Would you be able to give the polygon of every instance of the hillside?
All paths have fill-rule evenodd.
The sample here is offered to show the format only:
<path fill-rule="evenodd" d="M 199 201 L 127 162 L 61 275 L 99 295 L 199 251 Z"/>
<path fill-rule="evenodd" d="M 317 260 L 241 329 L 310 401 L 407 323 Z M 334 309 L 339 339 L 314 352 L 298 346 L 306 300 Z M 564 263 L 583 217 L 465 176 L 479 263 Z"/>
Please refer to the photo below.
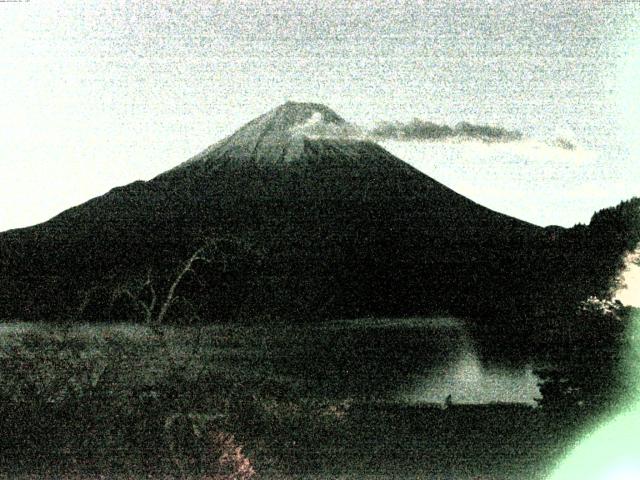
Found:
<path fill-rule="evenodd" d="M 198 275 L 189 275 L 180 286 L 181 296 L 207 320 L 337 317 L 375 315 L 409 315 L 445 312 L 486 318 L 490 315 L 506 318 L 524 305 L 535 305 L 556 290 L 555 273 L 570 261 L 557 247 L 560 238 L 570 239 L 574 257 L 584 252 L 573 232 L 558 228 L 545 229 L 484 208 L 411 167 L 375 143 L 358 139 L 358 130 L 324 105 L 287 103 L 258 118 L 186 162 L 147 182 L 133 182 L 64 212 L 43 224 L 0 234 L 1 274 L 5 285 L 0 301 L 0 315 L 7 318 L 44 319 L 82 316 L 90 320 L 134 314 L 118 292 L 148 277 L 158 293 L 166 290 L 180 264 L 209 239 L 225 239 L 212 255 L 214 262 L 198 267 Z"/>

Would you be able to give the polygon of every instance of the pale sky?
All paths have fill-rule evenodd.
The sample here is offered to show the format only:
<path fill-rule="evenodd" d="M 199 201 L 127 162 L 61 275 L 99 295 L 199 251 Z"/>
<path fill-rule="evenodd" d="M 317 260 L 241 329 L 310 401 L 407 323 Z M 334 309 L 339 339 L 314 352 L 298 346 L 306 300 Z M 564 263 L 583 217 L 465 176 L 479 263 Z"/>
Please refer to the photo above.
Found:
<path fill-rule="evenodd" d="M 532 170 L 534 185 L 552 184 L 553 195 L 540 195 L 541 211 L 520 184 L 514 184 L 512 197 L 492 200 L 484 178 L 502 175 L 485 157 L 481 174 L 467 177 L 448 171 L 447 183 L 469 195 L 482 189 L 478 200 L 499 211 L 511 208 L 531 222 L 569 224 L 583 220 L 593 208 L 601 208 L 640 192 L 638 158 L 640 114 L 640 7 L 637 2 L 615 1 L 506 1 L 352 2 L 337 1 L 293 2 L 99 1 L 35 0 L 20 3 L 0 2 L 0 230 L 35 224 L 119 185 L 151 177 L 178 164 L 260 114 L 288 100 L 313 101 L 326 104 L 348 120 L 365 125 L 378 120 L 407 120 L 415 117 L 452 124 L 462 120 L 501 125 L 540 140 L 567 135 L 598 158 L 587 165 L 585 193 L 563 202 L 563 179 L 580 179 L 581 170 L 564 162 Z M 591 193 L 601 187 L 607 193 L 592 199 Z M 437 179 L 438 169 L 425 171 Z"/>

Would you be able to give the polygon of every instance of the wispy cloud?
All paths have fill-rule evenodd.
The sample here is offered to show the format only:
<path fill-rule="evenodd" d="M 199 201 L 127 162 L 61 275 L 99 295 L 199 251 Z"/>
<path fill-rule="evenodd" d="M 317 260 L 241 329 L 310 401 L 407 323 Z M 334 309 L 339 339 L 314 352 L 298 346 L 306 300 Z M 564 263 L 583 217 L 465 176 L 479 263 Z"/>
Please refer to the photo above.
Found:
<path fill-rule="evenodd" d="M 542 140 L 525 137 L 519 130 L 510 130 L 500 126 L 484 124 L 475 124 L 468 122 L 459 122 L 454 127 L 416 118 L 408 122 L 392 121 L 379 121 L 372 127 L 363 127 L 346 122 L 339 122 L 327 121 L 320 112 L 316 112 L 306 120 L 294 126 L 289 130 L 295 135 L 302 135 L 313 138 L 329 138 L 370 140 L 383 143 L 388 142 L 410 143 L 435 142 L 470 143 L 496 146 L 510 144 L 510 148 L 527 151 L 531 150 L 545 153 L 556 152 L 563 150 L 569 153 L 583 153 L 571 132 L 557 132 L 555 137 L 548 140 Z"/>
<path fill-rule="evenodd" d="M 291 128 L 290 132 L 295 135 L 302 135 L 313 138 L 364 138 L 364 134 L 360 128 L 347 122 L 343 122 L 327 121 L 320 112 L 316 112 L 305 121 Z"/>
<path fill-rule="evenodd" d="M 460 122 L 453 127 L 434 123 L 417 118 L 407 122 L 381 122 L 367 132 L 372 137 L 377 140 L 426 141 L 432 141 L 452 139 L 470 139 L 488 142 L 507 142 L 520 140 L 524 137 L 521 132 L 510 130 L 497 126 L 472 124 L 468 122 Z"/>
<path fill-rule="evenodd" d="M 367 137 L 377 141 L 385 141 L 416 142 L 425 141 L 429 142 L 446 141 L 473 141 L 487 143 L 506 143 L 521 142 L 538 144 L 538 147 L 545 146 L 568 151 L 574 151 L 579 150 L 579 146 L 572 134 L 560 134 L 549 140 L 535 140 L 525 137 L 519 130 L 510 130 L 500 126 L 484 124 L 475 124 L 468 122 L 460 122 L 453 127 L 445 124 L 440 124 L 414 117 L 413 121 L 403 122 L 380 121 L 373 127 L 363 131 Z"/>
<path fill-rule="evenodd" d="M 570 139 L 562 136 L 558 136 L 552 141 L 548 143 L 552 146 L 566 150 L 574 151 L 577 147 L 575 140 Z"/>

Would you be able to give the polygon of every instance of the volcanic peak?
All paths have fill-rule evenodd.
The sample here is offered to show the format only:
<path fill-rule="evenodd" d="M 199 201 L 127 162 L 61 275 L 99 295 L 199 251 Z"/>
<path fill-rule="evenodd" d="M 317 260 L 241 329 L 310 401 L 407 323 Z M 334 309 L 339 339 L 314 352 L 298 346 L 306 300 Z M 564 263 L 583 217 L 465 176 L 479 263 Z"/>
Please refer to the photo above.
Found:
<path fill-rule="evenodd" d="M 304 139 L 309 138 L 321 138 L 350 139 L 362 137 L 360 130 L 346 121 L 332 110 L 324 105 L 316 103 L 302 103 L 289 101 L 256 118 L 225 139 L 209 147 L 204 151 L 184 163 L 180 167 L 196 162 L 222 160 L 250 161 L 259 163 L 290 162 L 298 158 L 304 147 Z"/>

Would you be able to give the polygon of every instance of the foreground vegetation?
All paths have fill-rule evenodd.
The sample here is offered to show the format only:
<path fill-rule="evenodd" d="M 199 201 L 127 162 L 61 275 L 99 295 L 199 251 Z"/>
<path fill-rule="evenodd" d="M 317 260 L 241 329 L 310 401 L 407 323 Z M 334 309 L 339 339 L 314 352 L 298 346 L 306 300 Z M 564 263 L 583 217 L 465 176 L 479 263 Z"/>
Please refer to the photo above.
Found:
<path fill-rule="evenodd" d="M 176 327 L 120 324 L 49 325 L 16 323 L 0 325 L 0 470 L 10 478 L 31 473 L 41 477 L 108 475 L 118 477 L 249 479 L 259 473 L 261 478 L 322 478 L 341 475 L 359 479 L 371 473 L 397 477 L 453 475 L 457 478 L 535 478 L 562 452 L 572 434 L 588 416 L 587 412 L 554 408 L 534 408 L 525 405 L 445 406 L 426 405 L 410 406 L 396 403 L 385 392 L 410 372 L 410 365 L 401 360 L 429 348 L 415 342 L 417 324 L 385 330 L 382 336 L 364 328 L 349 336 L 334 325 L 324 327 L 275 325 L 263 327 L 241 325 Z M 373 373 L 365 377 L 349 376 L 358 366 Z M 379 362 L 386 360 L 387 368 L 379 369 Z"/>
<path fill-rule="evenodd" d="M 246 430 L 246 422 L 255 419 L 255 415 L 247 416 L 251 395 L 268 386 L 258 384 L 261 371 L 252 369 L 247 363 L 258 359 L 250 356 L 251 345 L 243 341 L 244 355 L 233 359 L 239 339 L 233 337 L 231 329 L 151 329 L 132 325 L 92 326 L 49 326 L 14 324 L 4 326 L 2 334 L 1 408 L 3 465 L 4 469 L 41 468 L 48 474 L 52 468 L 62 472 L 97 473 L 111 470 L 162 473 L 172 472 L 178 476 L 236 474 L 238 478 L 250 478 L 253 470 L 233 432 Z"/>

